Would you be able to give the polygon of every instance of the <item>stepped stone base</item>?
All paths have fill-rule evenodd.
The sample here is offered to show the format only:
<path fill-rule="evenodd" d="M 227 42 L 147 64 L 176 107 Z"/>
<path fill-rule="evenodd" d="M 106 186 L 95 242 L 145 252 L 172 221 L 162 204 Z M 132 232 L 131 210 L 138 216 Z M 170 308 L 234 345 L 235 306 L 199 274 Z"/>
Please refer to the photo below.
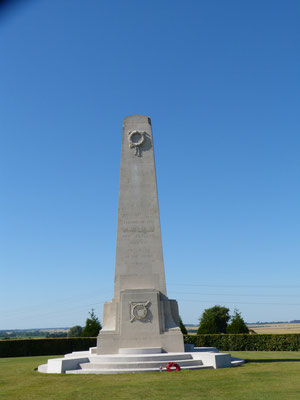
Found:
<path fill-rule="evenodd" d="M 95 354 L 95 348 L 91 348 L 88 352 L 76 352 L 66 355 L 62 358 L 53 359 L 49 359 L 47 364 L 38 366 L 38 371 L 44 373 L 60 373 L 83 374 L 109 374 L 126 373 L 149 372 L 157 372 L 166 371 L 166 365 L 170 362 L 175 362 L 179 364 L 182 370 L 189 370 L 213 368 L 227 368 L 242 365 L 244 360 L 231 357 L 230 353 L 220 353 L 214 348 L 196 348 L 192 351 L 175 353 L 163 353 L 161 348 L 120 349 L 119 354 L 111 354 L 99 355 Z"/>

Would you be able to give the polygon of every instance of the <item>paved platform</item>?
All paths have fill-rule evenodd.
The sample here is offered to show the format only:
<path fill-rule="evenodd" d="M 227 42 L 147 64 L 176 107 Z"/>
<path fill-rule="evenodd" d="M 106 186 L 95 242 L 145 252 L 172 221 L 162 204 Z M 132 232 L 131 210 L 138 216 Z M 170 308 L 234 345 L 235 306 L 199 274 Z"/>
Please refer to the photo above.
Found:
<path fill-rule="evenodd" d="M 166 365 L 170 362 L 174 362 L 178 364 L 182 370 L 208 369 L 227 368 L 238 366 L 243 364 L 245 360 L 231 357 L 230 353 L 219 353 L 217 349 L 213 348 L 195 348 L 191 351 L 178 353 L 170 353 L 163 352 L 161 348 L 122 349 L 119 354 L 103 355 L 97 355 L 93 353 L 93 347 L 89 351 L 77 352 L 66 354 L 63 358 L 49 359 L 47 364 L 44 364 L 38 367 L 38 371 L 44 373 L 92 374 L 108 374 L 127 373 L 150 372 L 159 372 L 166 371 Z"/>

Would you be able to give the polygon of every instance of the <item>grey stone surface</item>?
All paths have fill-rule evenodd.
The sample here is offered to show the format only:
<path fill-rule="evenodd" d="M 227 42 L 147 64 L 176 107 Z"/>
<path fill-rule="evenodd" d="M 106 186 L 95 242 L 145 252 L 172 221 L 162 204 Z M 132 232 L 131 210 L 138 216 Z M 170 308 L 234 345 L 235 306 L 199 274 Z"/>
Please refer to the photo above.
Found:
<path fill-rule="evenodd" d="M 119 192 L 118 218 L 114 296 L 115 300 L 119 300 L 121 291 L 128 289 L 155 289 L 166 295 L 166 289 L 162 247 L 156 178 L 151 121 L 149 117 L 138 115 L 125 118 L 123 127 Z M 134 131 L 136 136 L 143 135 L 144 141 L 140 148 L 140 153 L 136 154 L 135 149 L 130 146 L 129 133 Z"/>
<path fill-rule="evenodd" d="M 39 372 L 48 373 L 94 374 L 136 373 L 137 372 L 157 372 L 161 370 L 165 371 L 167 362 L 175 362 L 179 364 L 182 370 L 188 370 L 214 368 L 215 369 L 242 365 L 244 360 L 230 357 L 230 354 L 204 350 L 196 352 L 176 353 L 161 353 L 159 348 L 156 353 L 153 353 L 154 348 L 137 349 L 138 353 L 111 354 L 109 355 L 96 355 L 91 352 L 75 352 L 67 355 L 63 358 L 48 360 L 48 364 L 41 365 L 38 369 Z"/>
<path fill-rule="evenodd" d="M 179 326 L 179 319 L 177 302 L 167 298 L 161 236 L 155 165 L 151 119 L 145 116 L 135 115 L 125 118 L 123 126 L 120 177 L 115 276 L 114 295 L 112 302 L 105 302 L 103 316 L 103 327 L 98 338 L 97 349 L 97 354 L 113 354 L 118 353 L 120 348 L 160 347 L 165 351 L 184 351 L 183 339 Z"/>
<path fill-rule="evenodd" d="M 119 354 L 157 354 L 162 353 L 162 348 L 160 347 L 152 347 L 148 348 L 120 348 L 119 350 Z"/>
<path fill-rule="evenodd" d="M 77 351 L 77 355 L 71 358 L 66 358 L 49 359 L 47 364 L 40 365 L 38 368 L 39 373 L 40 372 L 47 373 L 65 373 L 66 371 L 75 370 L 79 368 L 81 363 L 87 363 L 89 362 L 89 358 L 85 356 L 83 357 L 79 357 Z"/>

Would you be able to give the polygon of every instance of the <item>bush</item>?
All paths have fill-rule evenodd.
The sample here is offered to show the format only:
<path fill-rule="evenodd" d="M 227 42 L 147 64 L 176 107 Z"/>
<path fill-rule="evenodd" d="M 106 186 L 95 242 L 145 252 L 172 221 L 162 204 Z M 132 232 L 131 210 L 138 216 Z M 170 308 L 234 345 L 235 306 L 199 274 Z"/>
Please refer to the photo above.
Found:
<path fill-rule="evenodd" d="M 184 325 L 182 320 L 180 316 L 179 318 L 179 323 L 182 334 L 186 335 L 188 333 L 186 328 L 185 325 Z"/>
<path fill-rule="evenodd" d="M 197 334 L 212 334 L 225 333 L 226 331 L 228 322 L 230 318 L 229 312 L 228 308 L 216 305 L 216 306 L 204 310 L 201 318 L 200 323 Z"/>
<path fill-rule="evenodd" d="M 240 334 L 204 334 L 202 335 L 185 335 L 184 338 L 185 343 L 189 343 L 194 344 L 195 347 L 215 347 L 221 351 L 300 351 L 300 334 L 284 334 L 280 335 L 276 334 L 262 334 L 258 335 Z"/>
<path fill-rule="evenodd" d="M 72 327 L 71 327 L 67 334 L 68 337 L 80 337 L 82 333 L 82 329 L 83 330 L 81 326 L 77 325 Z"/>
<path fill-rule="evenodd" d="M 87 318 L 86 320 L 86 324 L 82 331 L 81 336 L 84 337 L 93 337 L 97 336 L 102 328 L 101 324 L 94 312 L 94 309 L 92 309 L 90 313 L 89 311 L 90 318 Z"/>
<path fill-rule="evenodd" d="M 73 352 L 74 351 L 83 351 L 96 346 L 96 338 L 58 338 L 52 339 L 32 339 L 0 340 L 0 357 L 16 357 L 29 356 L 52 355 L 60 355 Z"/>
<path fill-rule="evenodd" d="M 249 333 L 249 329 L 237 309 L 234 310 L 234 314 L 231 318 L 231 321 L 229 325 L 227 327 L 227 333 L 230 334 L 234 334 Z"/>

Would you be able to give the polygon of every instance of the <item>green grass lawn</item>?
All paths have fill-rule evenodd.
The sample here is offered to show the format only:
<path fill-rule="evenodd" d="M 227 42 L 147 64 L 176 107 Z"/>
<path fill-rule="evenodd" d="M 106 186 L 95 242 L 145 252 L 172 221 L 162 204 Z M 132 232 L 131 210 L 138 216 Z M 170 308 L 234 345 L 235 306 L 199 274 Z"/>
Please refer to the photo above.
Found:
<path fill-rule="evenodd" d="M 126 399 L 134 400 L 161 399 L 196 399 L 219 400 L 228 399 L 245 400 L 249 399 L 272 400 L 300 399 L 300 352 L 231 352 L 232 355 L 249 360 L 246 364 L 241 367 L 226 369 L 155 373 L 111 375 L 74 375 L 42 374 L 33 370 L 40 364 L 45 363 L 49 357 L 0 358 L 0 399 L 40 400 L 47 399 L 63 400 Z"/>

